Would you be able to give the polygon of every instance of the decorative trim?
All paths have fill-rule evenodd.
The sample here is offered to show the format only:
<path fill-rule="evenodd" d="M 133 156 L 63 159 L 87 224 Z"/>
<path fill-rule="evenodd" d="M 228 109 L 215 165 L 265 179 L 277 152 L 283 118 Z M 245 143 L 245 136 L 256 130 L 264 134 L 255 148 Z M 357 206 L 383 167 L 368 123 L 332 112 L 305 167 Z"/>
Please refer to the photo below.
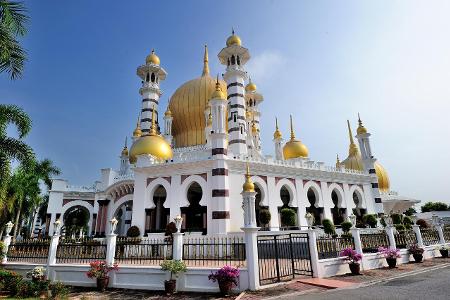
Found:
<path fill-rule="evenodd" d="M 153 103 L 158 104 L 158 100 L 154 99 L 146 98 L 141 100 L 143 101 L 141 102 L 155 102 Z"/>
<path fill-rule="evenodd" d="M 260 178 L 267 184 L 267 176 L 259 175 L 254 175 Z"/>
<path fill-rule="evenodd" d="M 224 168 L 214 168 L 216 169 L 212 169 L 212 176 L 228 176 L 228 169 Z"/>
<path fill-rule="evenodd" d="M 229 99 L 233 97 L 240 97 L 244 98 L 244 95 L 239 93 L 233 93 L 235 94 L 231 94 L 227 96 L 227 99 Z"/>
<path fill-rule="evenodd" d="M 227 89 L 231 87 L 236 86 L 244 87 L 245 86 L 241 83 L 237 82 L 232 82 L 234 83 L 231 83 L 227 85 Z"/>
<path fill-rule="evenodd" d="M 240 108 L 245 109 L 245 106 L 240 104 L 234 104 L 230 105 L 230 107 L 231 109 L 236 108 Z"/>
<path fill-rule="evenodd" d="M 95 200 L 78 199 L 63 199 L 63 206 L 67 204 L 68 203 L 79 200 L 79 201 L 83 201 L 88 203 L 89 204 L 93 207 L 94 207 L 95 201 Z"/>
<path fill-rule="evenodd" d="M 229 190 L 227 189 L 213 189 L 212 192 L 212 197 L 228 197 L 229 195 Z"/>
<path fill-rule="evenodd" d="M 243 144 L 246 144 L 246 141 L 242 139 L 237 139 L 229 141 L 230 146 L 232 144 L 240 143 Z"/>
<path fill-rule="evenodd" d="M 170 185 L 171 183 L 171 177 L 158 177 L 158 178 L 162 178 L 166 180 Z M 147 178 L 147 186 L 153 181 L 157 179 L 157 178 Z"/>
<path fill-rule="evenodd" d="M 230 219 L 230 212 L 228 211 L 213 211 L 212 214 L 212 219 Z"/>
<path fill-rule="evenodd" d="M 238 115 L 237 118 L 238 120 L 242 120 L 245 121 L 245 117 L 243 116 Z M 228 121 L 230 121 L 234 118 L 230 117 L 229 116 Z"/>
<path fill-rule="evenodd" d="M 227 149 L 225 148 L 213 148 L 212 151 L 212 155 L 218 155 L 222 154 L 223 155 L 227 155 Z"/>
<path fill-rule="evenodd" d="M 181 175 L 181 185 L 185 180 L 185 179 L 189 178 L 188 177 L 196 175 L 202 177 L 206 182 L 207 180 L 207 173 L 202 173 L 200 174 L 195 174 Z"/>
<path fill-rule="evenodd" d="M 144 108 L 140 110 L 143 112 L 147 112 L 148 111 L 152 112 L 153 110 L 153 108 Z M 157 116 L 158 112 L 157 109 L 155 109 L 155 113 Z"/>
<path fill-rule="evenodd" d="M 230 133 L 234 131 L 239 131 L 240 129 L 240 127 L 235 127 L 228 129 L 228 133 Z"/>

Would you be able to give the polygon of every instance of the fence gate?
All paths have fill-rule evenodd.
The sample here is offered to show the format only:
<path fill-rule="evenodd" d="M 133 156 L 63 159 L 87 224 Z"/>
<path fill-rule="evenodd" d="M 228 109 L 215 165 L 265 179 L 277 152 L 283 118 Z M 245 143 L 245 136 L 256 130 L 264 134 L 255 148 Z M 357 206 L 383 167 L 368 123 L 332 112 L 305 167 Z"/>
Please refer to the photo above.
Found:
<path fill-rule="evenodd" d="M 259 235 L 257 241 L 260 285 L 264 285 L 293 279 L 296 275 L 313 276 L 311 265 L 311 261 L 309 247 L 309 238 L 307 233 L 289 233 L 291 234 L 271 235 Z"/>

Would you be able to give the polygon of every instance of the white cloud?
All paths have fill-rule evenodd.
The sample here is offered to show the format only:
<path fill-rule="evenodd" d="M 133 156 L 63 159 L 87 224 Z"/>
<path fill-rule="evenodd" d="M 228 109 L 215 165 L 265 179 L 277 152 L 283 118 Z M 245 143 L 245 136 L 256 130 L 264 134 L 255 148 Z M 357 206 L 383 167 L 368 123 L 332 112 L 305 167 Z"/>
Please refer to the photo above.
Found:
<path fill-rule="evenodd" d="M 257 84 L 263 84 L 276 76 L 277 72 L 287 63 L 286 59 L 278 52 L 269 50 L 260 53 L 251 58 L 247 66 L 248 73 L 252 80 Z"/>

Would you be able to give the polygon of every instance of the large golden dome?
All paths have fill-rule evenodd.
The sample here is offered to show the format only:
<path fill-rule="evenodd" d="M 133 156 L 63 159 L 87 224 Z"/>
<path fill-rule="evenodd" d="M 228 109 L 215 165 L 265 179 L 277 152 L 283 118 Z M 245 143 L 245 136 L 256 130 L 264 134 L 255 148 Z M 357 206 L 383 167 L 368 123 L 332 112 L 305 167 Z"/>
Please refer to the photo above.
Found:
<path fill-rule="evenodd" d="M 290 118 L 291 135 L 291 139 L 287 142 L 283 148 L 283 153 L 284 159 L 301 158 L 307 158 L 309 154 L 308 148 L 301 141 L 296 139 L 294 133 L 292 121 L 292 115 Z"/>
<path fill-rule="evenodd" d="M 349 122 L 347 120 L 350 142 L 349 151 L 349 155 L 342 163 L 346 169 L 350 169 L 354 170 L 363 171 L 364 167 L 361 155 L 357 146 L 354 142 L 352 133 Z M 378 187 L 380 191 L 384 193 L 389 192 L 390 188 L 390 182 L 389 177 L 387 172 L 381 164 L 377 161 L 375 164 L 375 171 L 378 178 Z"/>
<path fill-rule="evenodd" d="M 197 145 L 206 143 L 206 139 L 204 130 L 206 125 L 205 122 L 205 111 L 213 93 L 216 89 L 216 79 L 212 78 L 209 73 L 207 48 L 205 47 L 204 64 L 202 76 L 187 82 L 177 89 L 170 99 L 169 104 L 169 108 L 172 113 L 173 118 L 172 129 L 172 134 L 174 138 L 175 147 L 183 147 Z M 226 84 L 223 80 L 219 80 L 220 86 L 226 99 Z"/>

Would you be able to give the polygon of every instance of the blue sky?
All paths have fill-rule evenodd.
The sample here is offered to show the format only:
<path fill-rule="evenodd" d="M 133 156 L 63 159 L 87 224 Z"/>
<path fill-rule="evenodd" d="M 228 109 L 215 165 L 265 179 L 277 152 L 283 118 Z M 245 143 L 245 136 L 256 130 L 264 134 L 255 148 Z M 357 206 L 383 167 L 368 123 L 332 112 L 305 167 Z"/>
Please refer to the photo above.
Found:
<path fill-rule="evenodd" d="M 447 191 L 450 149 L 450 127 L 447 120 L 450 109 L 450 83 L 449 1 L 287 1 L 48 1 L 25 1 L 31 15 L 30 32 L 23 41 L 29 56 L 23 79 L 11 82 L 5 74 L 0 75 L 0 102 L 21 105 L 33 118 L 33 129 L 27 140 L 41 158 L 50 157 L 63 171 L 63 177 L 75 184 L 89 185 L 100 176 L 99 168 L 118 167 L 120 152 L 125 136 L 131 134 L 140 106 L 139 79 L 136 75 L 136 67 L 144 62 L 146 56 L 154 47 L 169 75 L 162 86 L 164 92 L 161 102 L 164 108 L 173 91 L 184 82 L 201 75 L 203 44 L 208 44 L 210 52 L 210 67 L 213 74 L 223 71 L 216 58 L 233 26 L 252 56 L 247 69 L 265 99 L 262 108 L 262 136 L 265 154 L 273 154 L 271 138 L 274 130 L 274 117 L 278 116 L 283 134 L 287 139 L 289 113 L 293 113 L 297 136 L 309 147 L 311 159 L 334 165 L 336 152 L 344 159 L 349 151 L 345 119 L 350 119 L 355 130 L 358 111 L 371 134 L 374 153 L 390 174 L 392 188 L 403 194 L 426 201 L 431 200 L 450 201 Z"/>

